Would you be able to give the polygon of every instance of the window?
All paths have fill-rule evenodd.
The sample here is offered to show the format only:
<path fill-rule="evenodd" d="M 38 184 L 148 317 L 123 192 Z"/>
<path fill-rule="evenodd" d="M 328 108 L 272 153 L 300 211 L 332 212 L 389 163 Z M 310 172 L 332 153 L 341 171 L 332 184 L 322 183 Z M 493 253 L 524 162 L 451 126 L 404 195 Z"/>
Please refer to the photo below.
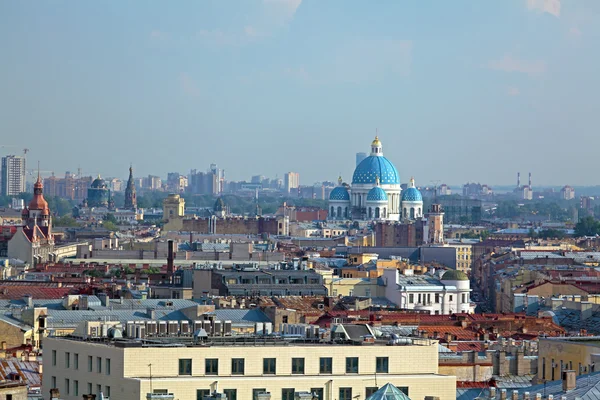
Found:
<path fill-rule="evenodd" d="M 199 400 L 204 400 L 204 397 L 210 395 L 210 389 L 197 389 L 197 394 L 196 399 Z"/>
<path fill-rule="evenodd" d="M 414 302 L 414 294 L 410 293 L 412 294 L 409 294 L 409 304 L 413 304 Z"/>
<path fill-rule="evenodd" d="M 453 295 L 449 295 L 449 301 L 452 302 L 453 300 Z"/>
<path fill-rule="evenodd" d="M 206 359 L 205 362 L 205 374 L 208 375 L 218 375 L 218 359 Z"/>
<path fill-rule="evenodd" d="M 466 303 L 467 302 L 466 299 L 466 294 L 463 293 L 462 296 L 462 303 Z"/>
<path fill-rule="evenodd" d="M 313 397 L 315 397 L 320 400 L 324 400 L 324 389 L 322 388 L 311 388 L 310 391 L 312 395 L 313 393 Z"/>
<path fill-rule="evenodd" d="M 65 352 L 65 368 L 70 368 L 70 352 Z"/>
<path fill-rule="evenodd" d="M 288 317 L 289 316 L 286 315 L 282 316 L 282 323 L 288 323 Z"/>
<path fill-rule="evenodd" d="M 51 378 L 51 384 L 52 388 L 57 388 L 56 382 L 56 378 L 57 377 L 53 376 Z"/>
<path fill-rule="evenodd" d="M 365 297 L 371 297 L 371 289 L 365 289 Z"/>
<path fill-rule="evenodd" d="M 192 360 L 190 359 L 179 359 L 179 375 L 191 375 L 192 373 Z"/>
<path fill-rule="evenodd" d="M 104 394 L 105 396 L 110 398 L 111 394 L 111 390 L 110 386 L 105 386 L 105 392 Z"/>
<path fill-rule="evenodd" d="M 65 380 L 65 391 L 68 396 L 70 393 L 70 381 L 67 377 Z"/>
<path fill-rule="evenodd" d="M 55 366 L 56 366 L 56 350 L 52 350 L 52 365 Z"/>
<path fill-rule="evenodd" d="M 89 383 L 87 383 L 88 391 L 87 389 L 87 394 L 93 394 L 92 391 L 92 383 L 87 382 Z"/>
<path fill-rule="evenodd" d="M 106 371 L 106 375 L 110 375 L 111 373 L 111 359 L 107 358 L 106 361 L 106 365 L 105 367 Z"/>
<path fill-rule="evenodd" d="M 339 400 L 352 400 L 352 388 L 343 388 L 343 387 L 339 389 Z"/>
<path fill-rule="evenodd" d="M 224 389 L 224 394 L 226 395 L 227 399 L 228 400 L 237 400 L 237 389 Z"/>
<path fill-rule="evenodd" d="M 97 360 L 97 373 L 102 373 L 102 359 L 101 357 L 97 357 L 96 362 Z"/>
<path fill-rule="evenodd" d="M 276 359 L 274 358 L 264 358 L 263 361 L 263 374 L 276 374 Z"/>
<path fill-rule="evenodd" d="M 346 357 L 346 373 L 358 373 L 358 357 Z"/>
<path fill-rule="evenodd" d="M 319 373 L 324 374 L 331 374 L 332 372 L 332 358 L 324 357 L 320 357 Z"/>
<path fill-rule="evenodd" d="M 253 400 L 258 400 L 258 394 L 262 393 L 266 393 L 267 392 L 265 388 L 254 388 L 252 391 L 253 394 L 252 399 Z"/>
<path fill-rule="evenodd" d="M 99 384 L 97 384 L 97 388 L 96 392 L 97 396 L 95 397 L 100 398 L 100 394 L 102 393 L 102 386 Z"/>
<path fill-rule="evenodd" d="M 376 373 L 388 373 L 389 371 L 389 358 L 387 357 L 377 357 L 376 360 Z"/>
<path fill-rule="evenodd" d="M 304 374 L 304 358 L 292 358 L 292 374 Z"/>
<path fill-rule="evenodd" d="M 93 370 L 93 358 L 92 356 L 88 356 L 88 372 L 92 372 Z M 89 394 L 92 394 L 90 390 Z"/>
<path fill-rule="evenodd" d="M 295 389 L 293 388 L 283 388 L 282 390 L 282 394 L 281 399 L 284 400 L 294 400 L 295 394 Z"/>
<path fill-rule="evenodd" d="M 233 359 L 232 360 L 232 369 L 231 371 L 232 375 L 243 375 L 244 373 L 244 359 L 242 358 L 235 358 Z"/>
<path fill-rule="evenodd" d="M 74 353 L 74 369 L 76 369 L 76 371 L 79 367 L 79 357 L 78 353 Z"/>
<path fill-rule="evenodd" d="M 378 387 L 366 387 L 366 391 L 365 394 L 366 398 L 367 398 L 373 394 L 378 390 Z"/>
<path fill-rule="evenodd" d="M 409 389 L 408 387 L 398 386 L 400 387 L 396 387 L 407 396 L 409 395 Z"/>
<path fill-rule="evenodd" d="M 78 380 L 74 380 L 73 385 L 73 391 L 74 396 L 79 396 L 79 387 Z"/>
<path fill-rule="evenodd" d="M 440 297 L 439 293 L 436 293 L 435 296 L 435 303 L 440 303 Z"/>

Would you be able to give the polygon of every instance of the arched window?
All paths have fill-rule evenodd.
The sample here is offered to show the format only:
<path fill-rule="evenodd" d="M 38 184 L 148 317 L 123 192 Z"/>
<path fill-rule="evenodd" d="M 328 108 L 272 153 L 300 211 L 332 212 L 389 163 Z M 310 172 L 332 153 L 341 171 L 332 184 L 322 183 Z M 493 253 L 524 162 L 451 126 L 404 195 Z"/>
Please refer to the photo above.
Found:
<path fill-rule="evenodd" d="M 381 208 L 377 207 L 375 209 L 375 218 L 378 219 L 380 218 L 380 209 Z"/>
<path fill-rule="evenodd" d="M 373 218 L 373 212 L 372 207 L 369 207 L 368 212 L 368 218 L 371 219 Z"/>
<path fill-rule="evenodd" d="M 410 218 L 413 219 L 415 218 L 415 211 L 414 207 L 411 207 L 410 210 Z"/>
<path fill-rule="evenodd" d="M 331 213 L 330 211 L 331 217 L 335 217 L 335 210 L 333 206 L 331 206 Z"/>
<path fill-rule="evenodd" d="M 407 219 L 408 215 L 407 208 L 405 206 L 403 214 L 405 219 L 406 217 Z"/>
<path fill-rule="evenodd" d="M 337 216 L 340 217 L 342 216 L 342 208 L 343 207 L 339 206 L 337 208 Z"/>
<path fill-rule="evenodd" d="M 422 209 L 420 208 L 418 208 L 418 216 L 421 217 L 422 215 Z"/>

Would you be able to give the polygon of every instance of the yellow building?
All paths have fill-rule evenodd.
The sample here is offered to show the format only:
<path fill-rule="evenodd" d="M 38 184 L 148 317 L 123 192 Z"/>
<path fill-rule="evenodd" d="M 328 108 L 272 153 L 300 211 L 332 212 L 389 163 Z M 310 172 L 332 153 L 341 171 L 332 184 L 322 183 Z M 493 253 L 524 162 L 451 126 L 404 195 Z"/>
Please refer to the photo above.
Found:
<path fill-rule="evenodd" d="M 538 371 L 538 381 L 540 382 L 557 380 L 561 379 L 561 372 L 565 370 L 570 370 L 575 371 L 577 375 L 586 374 L 600 370 L 600 337 L 562 337 L 560 338 L 539 338 Z"/>
<path fill-rule="evenodd" d="M 163 211 L 164 231 L 179 231 L 183 229 L 183 219 L 185 212 L 185 200 L 177 194 L 170 194 L 167 198 L 163 200 Z"/>
<path fill-rule="evenodd" d="M 433 340 L 415 339 L 411 344 L 387 346 L 376 343 L 359 345 L 322 343 L 298 344 L 270 339 L 264 339 L 232 342 L 214 340 L 210 345 L 193 345 L 191 337 L 185 342 L 170 341 L 166 344 L 123 340 L 95 342 L 60 338 L 48 338 L 44 344 L 44 360 L 43 393 L 49 393 L 51 388 L 58 388 L 63 400 L 79 400 L 84 393 L 101 393 L 113 400 L 145 400 L 149 393 L 167 393 L 179 400 L 195 400 L 214 391 L 226 394 L 229 400 L 255 400 L 259 392 L 270 392 L 272 400 L 293 399 L 296 392 L 311 392 L 326 400 L 340 400 L 363 399 L 388 382 L 402 388 L 412 399 L 422 399 L 426 396 L 434 396 L 442 400 L 456 399 L 456 377 L 438 374 L 438 342 Z"/>
<path fill-rule="evenodd" d="M 445 246 L 456 248 L 456 269 L 469 275 L 470 275 L 471 270 L 473 262 L 472 250 L 473 244 L 479 242 L 479 240 L 465 239 L 461 239 L 457 240 L 453 239 L 447 239 Z"/>
<path fill-rule="evenodd" d="M 385 286 L 378 286 L 378 278 L 346 278 L 334 277 L 329 279 L 324 279 L 324 283 L 328 290 L 328 293 L 332 296 L 349 296 L 366 297 L 370 298 L 373 297 L 385 297 Z"/>

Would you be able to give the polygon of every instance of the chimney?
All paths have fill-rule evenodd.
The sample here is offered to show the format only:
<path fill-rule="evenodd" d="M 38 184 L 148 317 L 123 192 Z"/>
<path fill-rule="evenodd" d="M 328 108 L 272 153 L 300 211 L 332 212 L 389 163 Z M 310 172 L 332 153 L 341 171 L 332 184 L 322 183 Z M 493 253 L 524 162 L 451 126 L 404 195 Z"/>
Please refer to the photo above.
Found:
<path fill-rule="evenodd" d="M 523 398 L 523 400 L 529 400 L 531 399 L 530 394 L 530 392 L 525 392 Z"/>
<path fill-rule="evenodd" d="M 1 350 L 5 350 L 7 349 L 7 345 L 6 341 L 2 341 L 1 344 Z"/>
<path fill-rule="evenodd" d="M 505 389 L 501 389 L 500 394 L 500 400 L 507 400 L 507 390 Z"/>
<path fill-rule="evenodd" d="M 512 395 L 512 400 L 519 400 L 519 394 L 518 390 L 513 390 Z"/>
<path fill-rule="evenodd" d="M 490 387 L 489 390 L 489 396 L 491 399 L 495 399 L 496 397 L 496 387 Z"/>
<path fill-rule="evenodd" d="M 104 293 L 101 293 L 96 296 L 99 298 L 102 305 L 103 306 L 108 308 L 110 305 L 110 299 L 108 295 Z"/>
<path fill-rule="evenodd" d="M 25 304 L 27 308 L 33 308 L 33 297 L 30 295 L 27 294 L 23 296 L 22 300 Z"/>
<path fill-rule="evenodd" d="M 156 319 L 156 312 L 155 308 L 149 307 L 147 309 L 147 314 L 148 318 L 152 319 L 152 320 Z"/>
<path fill-rule="evenodd" d="M 572 390 L 576 388 L 576 372 L 572 370 L 566 370 L 562 372 L 562 388 L 564 392 L 567 392 Z"/>
<path fill-rule="evenodd" d="M 167 272 L 169 275 L 173 275 L 174 271 L 174 241 L 169 239 L 167 243 L 168 247 L 167 268 Z"/>
<path fill-rule="evenodd" d="M 60 399 L 60 394 L 59 389 L 55 388 L 51 389 L 50 390 L 50 400 L 56 399 L 56 400 Z"/>
<path fill-rule="evenodd" d="M 542 394 L 540 393 L 536 393 L 535 398 L 537 400 L 542 400 Z"/>

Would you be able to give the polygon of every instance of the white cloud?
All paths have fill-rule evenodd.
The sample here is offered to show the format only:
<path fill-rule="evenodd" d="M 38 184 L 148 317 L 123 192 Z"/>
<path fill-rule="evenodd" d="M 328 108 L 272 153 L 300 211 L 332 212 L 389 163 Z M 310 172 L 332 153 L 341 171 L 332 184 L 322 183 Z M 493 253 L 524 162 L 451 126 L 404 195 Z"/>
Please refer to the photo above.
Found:
<path fill-rule="evenodd" d="M 297 10 L 301 4 L 302 0 L 263 0 L 263 3 L 267 9 L 269 13 L 271 18 L 277 23 L 282 24 L 286 24 L 292 20 Z"/>
<path fill-rule="evenodd" d="M 560 17 L 561 9 L 561 5 L 560 0 L 526 0 L 527 8 L 531 10 L 544 13 L 548 13 L 556 17 Z"/>
<path fill-rule="evenodd" d="M 546 68 L 546 64 L 542 61 L 531 61 L 521 60 L 514 58 L 510 55 L 505 55 L 502 59 L 489 62 L 488 64 L 488 68 L 495 70 L 507 72 L 515 72 L 524 73 L 534 77 L 545 72 Z"/>
<path fill-rule="evenodd" d="M 199 96 L 200 92 L 197 84 L 194 79 L 190 77 L 187 73 L 181 73 L 179 77 L 179 83 L 181 88 L 184 93 L 190 96 L 195 97 Z"/>
<path fill-rule="evenodd" d="M 507 94 L 510 96 L 516 96 L 520 95 L 520 90 L 519 88 L 514 86 L 511 86 L 507 88 Z"/>

